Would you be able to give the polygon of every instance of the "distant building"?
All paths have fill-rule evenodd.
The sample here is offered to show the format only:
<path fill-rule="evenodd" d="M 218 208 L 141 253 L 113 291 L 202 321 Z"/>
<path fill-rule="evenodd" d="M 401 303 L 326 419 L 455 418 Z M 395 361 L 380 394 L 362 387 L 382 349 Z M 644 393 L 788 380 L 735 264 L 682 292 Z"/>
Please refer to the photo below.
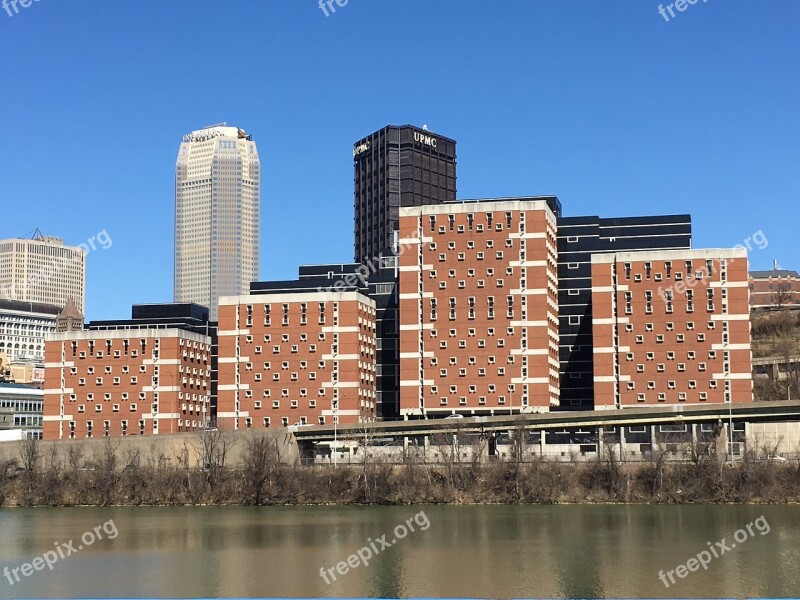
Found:
<path fill-rule="evenodd" d="M 217 420 L 220 429 L 276 428 L 297 424 L 352 424 L 375 420 L 375 366 L 376 346 L 375 303 L 354 285 L 340 285 L 330 291 L 314 290 L 314 281 L 254 283 L 251 295 L 221 298 L 220 303 L 219 344 L 219 394 Z"/>
<path fill-rule="evenodd" d="M 594 400 L 596 409 L 614 409 L 662 404 L 669 406 L 703 403 L 753 402 L 750 326 L 747 281 L 747 254 L 744 248 L 598 254 L 592 255 L 592 283 L 594 375 Z"/>
<path fill-rule="evenodd" d="M 751 271 L 749 275 L 750 301 L 751 308 L 760 308 L 800 307 L 800 274 L 794 270 L 779 269 L 776 263 L 772 270 L 760 271 Z"/>
<path fill-rule="evenodd" d="M 400 347 L 400 413 L 407 418 L 453 414 L 483 415 L 546 411 L 559 405 L 557 230 L 554 197 L 482 200 L 451 204 L 401 208 L 399 245 L 406 250 L 399 255 Z"/>
<path fill-rule="evenodd" d="M 44 359 L 45 336 L 55 331 L 57 315 L 62 311 L 58 306 L 42 303 L 11 300 L 0 300 L 0 353 L 6 354 L 10 363 L 26 362 L 43 363 Z"/>
<path fill-rule="evenodd" d="M 158 434 L 198 431 L 208 426 L 211 414 L 212 362 L 212 329 L 205 306 L 185 305 L 148 305 L 134 306 L 131 320 L 90 322 L 85 330 L 50 334 L 46 351 L 44 439 L 55 439 Z"/>
<path fill-rule="evenodd" d="M 398 229 L 400 207 L 439 204 L 456 200 L 456 141 L 430 131 L 409 125 L 399 126 L 389 125 L 355 142 L 353 150 L 354 164 L 354 253 L 355 261 L 360 263 L 372 260 L 393 247 L 395 233 Z"/>
<path fill-rule="evenodd" d="M 85 276 L 85 251 L 79 247 L 66 246 L 61 238 L 49 236 L 38 235 L 32 239 L 12 239 L 0 240 L 0 299 L 6 299 L 54 305 L 60 307 L 64 307 L 71 298 L 80 312 L 84 312 Z"/>
<path fill-rule="evenodd" d="M 23 431 L 26 436 L 36 439 L 42 439 L 43 403 L 44 391 L 29 386 L 13 383 L 0 383 L 0 429 L 13 429 Z"/>
<path fill-rule="evenodd" d="M 192 132 L 185 136 L 180 148 L 176 166 L 175 215 L 174 299 L 176 303 L 192 302 L 209 308 L 211 320 L 216 320 L 218 297 L 246 294 L 250 283 L 258 279 L 260 238 L 260 163 L 256 145 L 251 136 L 238 127 L 228 127 L 225 123 Z"/>
<path fill-rule="evenodd" d="M 58 313 L 55 324 L 56 332 L 62 332 L 81 331 L 84 327 L 84 316 L 73 301 L 69 300 L 62 310 Z"/>

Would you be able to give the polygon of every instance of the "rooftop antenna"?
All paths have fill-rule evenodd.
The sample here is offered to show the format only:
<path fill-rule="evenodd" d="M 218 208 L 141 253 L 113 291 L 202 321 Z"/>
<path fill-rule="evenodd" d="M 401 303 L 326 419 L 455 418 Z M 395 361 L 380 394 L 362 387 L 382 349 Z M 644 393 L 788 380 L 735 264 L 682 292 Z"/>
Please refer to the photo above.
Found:
<path fill-rule="evenodd" d="M 31 238 L 33 240 L 41 240 L 45 237 L 38 227 L 36 228 L 35 228 L 34 232 Z"/>
<path fill-rule="evenodd" d="M 780 269 L 777 259 L 774 259 L 773 262 L 773 270 L 777 271 L 778 270 Z"/>

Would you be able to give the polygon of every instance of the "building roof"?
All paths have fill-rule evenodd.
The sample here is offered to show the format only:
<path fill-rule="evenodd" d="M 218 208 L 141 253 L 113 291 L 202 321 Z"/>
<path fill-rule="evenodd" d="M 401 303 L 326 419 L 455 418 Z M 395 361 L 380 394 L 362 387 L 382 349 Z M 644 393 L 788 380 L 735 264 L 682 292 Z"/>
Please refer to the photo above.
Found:
<path fill-rule="evenodd" d="M 0 309 L 31 313 L 29 312 L 57 315 L 61 309 L 58 306 L 44 303 L 31 302 L 6 299 L 0 299 Z"/>
<path fill-rule="evenodd" d="M 43 390 L 29 385 L 14 383 L 0 382 L 0 393 L 18 393 L 38 395 L 43 395 Z"/>
<path fill-rule="evenodd" d="M 797 271 L 784 269 L 771 269 L 773 270 L 750 271 L 749 276 L 754 279 L 784 278 L 790 277 L 799 278 L 800 276 Z"/>
<path fill-rule="evenodd" d="M 66 304 L 62 310 L 58 313 L 58 317 L 61 318 L 78 319 L 83 320 L 83 315 L 77 307 L 75 303 L 72 298 L 69 298 Z"/>

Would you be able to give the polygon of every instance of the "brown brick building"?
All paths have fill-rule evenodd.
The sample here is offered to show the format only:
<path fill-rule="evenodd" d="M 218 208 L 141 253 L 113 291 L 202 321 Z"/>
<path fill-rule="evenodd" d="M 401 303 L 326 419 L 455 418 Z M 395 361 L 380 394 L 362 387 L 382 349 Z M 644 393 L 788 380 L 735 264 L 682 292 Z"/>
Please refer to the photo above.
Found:
<path fill-rule="evenodd" d="M 110 436 L 146 435 L 198 431 L 207 425 L 210 408 L 209 401 L 211 373 L 210 357 L 211 341 L 207 336 L 179 329 L 153 329 L 127 330 L 85 330 L 51 334 L 46 344 L 46 353 L 43 438 L 48 440 Z"/>
<path fill-rule="evenodd" d="M 337 417 L 340 424 L 349 424 L 375 420 L 376 332 L 374 301 L 357 291 L 306 291 L 271 293 L 221 298 L 219 310 L 219 353 L 218 424 L 221 429 L 237 429 L 278 427 L 296 424 L 331 424 Z"/>
<path fill-rule="evenodd" d="M 752 388 L 747 256 L 746 250 L 714 249 L 598 254 L 592 256 L 592 291 L 595 364 L 595 405 L 597 409 L 660 404 L 753 402 Z"/>
<path fill-rule="evenodd" d="M 556 218 L 545 200 L 498 199 L 405 208 L 400 209 L 399 309 L 400 315 L 400 414 L 406 417 L 456 413 L 471 415 L 543 410 L 559 405 L 558 379 L 559 375 Z"/>
<path fill-rule="evenodd" d="M 776 267 L 767 271 L 751 271 L 749 276 L 750 298 L 750 303 L 753 308 L 767 308 L 796 307 L 800 306 L 800 274 L 793 270 L 780 269 Z"/>

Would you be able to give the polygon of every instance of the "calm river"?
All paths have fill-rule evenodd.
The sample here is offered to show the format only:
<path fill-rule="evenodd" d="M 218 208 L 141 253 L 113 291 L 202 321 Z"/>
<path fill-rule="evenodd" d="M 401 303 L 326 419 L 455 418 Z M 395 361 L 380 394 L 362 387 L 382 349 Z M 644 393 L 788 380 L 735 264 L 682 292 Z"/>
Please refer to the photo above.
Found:
<path fill-rule="evenodd" d="M 800 506 L 425 506 L 421 507 L 341 507 L 85 508 L 0 510 L 0 597 L 214 597 L 218 596 L 479 597 L 781 597 L 800 595 Z M 699 564 L 698 555 L 707 562 L 707 570 Z M 666 587 L 659 577 L 660 570 L 670 587 Z M 709 541 L 718 557 L 712 557 Z"/>

